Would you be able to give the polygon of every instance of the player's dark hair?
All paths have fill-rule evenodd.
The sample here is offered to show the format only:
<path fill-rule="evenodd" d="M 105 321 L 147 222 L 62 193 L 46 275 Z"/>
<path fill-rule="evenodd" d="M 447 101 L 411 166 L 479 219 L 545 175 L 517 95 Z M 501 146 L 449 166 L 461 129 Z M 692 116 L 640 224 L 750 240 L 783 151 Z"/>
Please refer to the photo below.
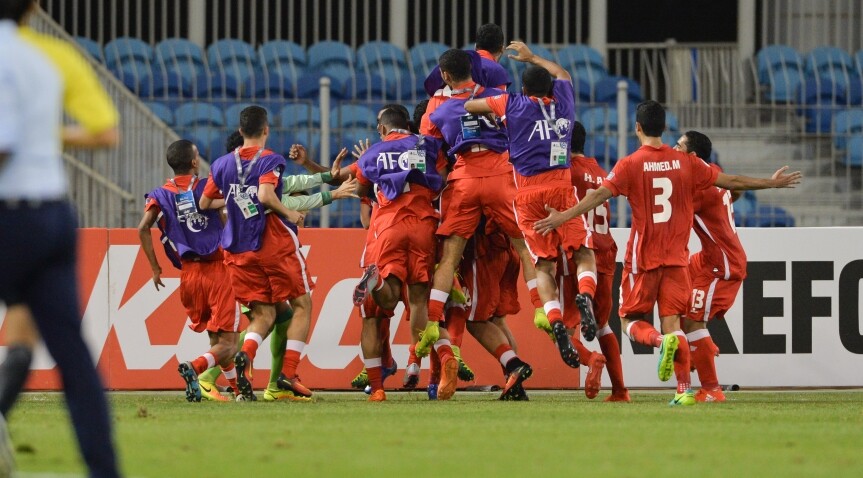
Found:
<path fill-rule="evenodd" d="M 468 53 L 459 49 L 450 49 L 443 53 L 439 59 L 439 66 L 441 71 L 447 73 L 451 76 L 453 81 L 462 81 L 470 79 L 471 75 L 471 59 Z"/>
<path fill-rule="evenodd" d="M 666 116 L 665 111 L 661 104 L 653 100 L 648 100 L 639 104 L 636 109 L 636 122 L 641 125 L 642 130 L 647 137 L 661 137 L 662 133 L 665 128 L 665 120 Z"/>
<path fill-rule="evenodd" d="M 582 123 L 578 121 L 574 121 L 572 127 L 571 152 L 575 154 L 584 154 L 584 147 L 586 139 L 586 131 Z"/>
<path fill-rule="evenodd" d="M 26 14 L 34 4 L 36 0 L 3 0 L 0 4 L 0 20 L 11 20 L 18 24 L 20 24 Z"/>
<path fill-rule="evenodd" d="M 233 131 L 226 140 L 226 152 L 231 153 L 236 149 L 242 147 L 244 143 L 244 139 L 239 131 Z"/>
<path fill-rule="evenodd" d="M 240 114 L 240 132 L 244 138 L 255 138 L 259 137 L 264 133 L 264 129 L 268 126 L 268 119 L 266 109 L 260 106 L 253 105 L 243 109 Z"/>
<path fill-rule="evenodd" d="M 684 134 L 687 151 L 694 154 L 705 161 L 709 162 L 712 151 L 712 143 L 708 137 L 702 133 L 693 130 L 689 130 Z"/>
<path fill-rule="evenodd" d="M 550 96 L 552 88 L 553 80 L 551 75 L 545 68 L 537 66 L 531 65 L 522 73 L 522 83 L 525 93 L 530 96 L 541 97 Z"/>
<path fill-rule="evenodd" d="M 476 50 L 484 50 L 494 54 L 500 53 L 504 47 L 504 36 L 501 27 L 496 24 L 490 23 L 480 26 L 476 33 Z"/>
<path fill-rule="evenodd" d="M 425 115 L 429 101 L 428 99 L 424 99 L 417 104 L 414 110 L 413 115 L 412 121 L 413 125 L 416 129 L 415 133 L 418 133 L 422 118 Z"/>
<path fill-rule="evenodd" d="M 174 173 L 178 175 L 187 173 L 192 167 L 192 163 L 196 156 L 194 144 L 190 141 L 186 140 L 179 140 L 169 145 L 166 155 L 167 163 L 172 169 Z"/>
<path fill-rule="evenodd" d="M 397 128 L 407 130 L 409 129 L 409 121 L 405 114 L 397 108 L 387 108 L 381 113 L 379 123 L 390 129 Z"/>

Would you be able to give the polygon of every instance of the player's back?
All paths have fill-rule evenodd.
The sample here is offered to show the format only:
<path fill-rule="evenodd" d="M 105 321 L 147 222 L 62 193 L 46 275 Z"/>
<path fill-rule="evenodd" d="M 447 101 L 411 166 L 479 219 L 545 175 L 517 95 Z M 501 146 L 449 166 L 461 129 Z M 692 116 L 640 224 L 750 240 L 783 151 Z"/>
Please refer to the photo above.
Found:
<path fill-rule="evenodd" d="M 688 243 L 693 216 L 693 196 L 696 191 L 707 188 L 715 182 L 718 173 L 696 156 L 677 151 L 666 145 L 656 147 L 645 145 L 635 152 L 619 161 L 606 181 L 616 186 L 617 192 L 627 196 L 632 210 L 632 228 L 627 250 L 627 266 L 632 268 L 634 273 L 663 266 L 686 266 L 688 262 Z"/>
<path fill-rule="evenodd" d="M 734 222 L 732 200 L 730 191 L 717 187 L 711 187 L 697 192 L 694 197 L 694 218 L 693 227 L 702 244 L 702 254 L 707 264 L 716 271 L 717 275 L 727 280 L 740 280 L 746 277 L 746 270 L 747 258 L 745 252 L 738 236 Z M 717 170 L 722 171 L 717 165 L 710 165 Z"/>
<path fill-rule="evenodd" d="M 570 169 L 572 183 L 575 188 L 576 197 L 580 202 L 589 191 L 600 187 L 608 174 L 593 158 L 582 156 L 572 157 Z M 610 223 L 612 216 L 612 211 L 607 201 L 588 213 L 588 220 L 593 236 L 594 249 L 598 252 L 604 252 L 611 251 L 611 264 L 602 264 L 611 266 L 610 274 L 614 272 L 614 255 L 616 255 L 617 247 L 610 232 Z M 598 257 L 597 268 L 602 267 Z"/>

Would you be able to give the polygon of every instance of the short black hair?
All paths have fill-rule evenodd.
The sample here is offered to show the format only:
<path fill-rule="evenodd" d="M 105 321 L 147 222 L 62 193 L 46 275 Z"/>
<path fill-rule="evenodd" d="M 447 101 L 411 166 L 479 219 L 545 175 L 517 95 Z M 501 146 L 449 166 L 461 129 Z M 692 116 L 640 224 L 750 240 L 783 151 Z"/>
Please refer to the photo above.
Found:
<path fill-rule="evenodd" d="M 195 151 L 195 146 L 191 141 L 185 140 L 179 140 L 169 145 L 166 155 L 167 162 L 175 174 L 185 174 L 191 169 L 193 160 L 196 158 Z"/>
<path fill-rule="evenodd" d="M 693 153 L 700 158 L 709 162 L 712 151 L 712 142 L 706 135 L 697 131 L 691 130 L 684 133 L 686 146 L 689 153 Z"/>
<path fill-rule="evenodd" d="M 233 131 L 229 136 L 226 141 L 226 152 L 231 153 L 238 148 L 242 147 L 244 143 L 244 139 L 239 131 Z"/>
<path fill-rule="evenodd" d="M 20 24 L 26 14 L 34 4 L 36 0 L 2 0 L 0 3 L 0 20 L 11 20 L 18 24 Z"/>
<path fill-rule="evenodd" d="M 429 99 L 424 99 L 418 103 L 415 107 L 413 114 L 412 123 L 417 129 L 417 133 L 422 120 L 422 118 L 425 114 L 429 103 Z"/>
<path fill-rule="evenodd" d="M 398 108 L 386 108 L 381 112 L 379 123 L 391 129 L 396 128 L 405 130 L 409 130 L 409 120 L 405 114 Z"/>
<path fill-rule="evenodd" d="M 389 109 L 393 109 L 398 111 L 402 113 L 409 122 L 411 118 L 410 113 L 404 105 L 396 103 L 390 103 L 392 104 L 387 104 L 382 107 L 379 111 L 378 116 L 380 116 L 385 110 Z"/>
<path fill-rule="evenodd" d="M 450 49 L 443 53 L 439 59 L 439 66 L 441 71 L 447 73 L 452 77 L 453 81 L 463 81 L 471 78 L 471 59 L 468 53 L 459 49 Z"/>
<path fill-rule="evenodd" d="M 522 73 L 522 83 L 525 93 L 530 96 L 541 97 L 550 96 L 552 91 L 553 79 L 550 73 L 545 68 L 537 66 L 531 65 Z"/>
<path fill-rule="evenodd" d="M 264 129 L 268 126 L 268 119 L 267 110 L 260 106 L 253 105 L 243 109 L 240 114 L 240 132 L 244 138 L 255 138 L 259 137 L 264 133 Z"/>
<path fill-rule="evenodd" d="M 502 29 L 498 24 L 488 23 L 479 27 L 476 33 L 476 50 L 484 50 L 494 54 L 499 53 L 503 50 L 504 44 L 504 37 Z"/>
<path fill-rule="evenodd" d="M 586 131 L 582 123 L 578 121 L 574 121 L 572 127 L 571 152 L 575 154 L 584 154 L 584 147 L 586 140 Z"/>
<path fill-rule="evenodd" d="M 653 100 L 648 100 L 639 104 L 636 109 L 636 122 L 641 125 L 642 130 L 647 137 L 660 137 L 665 128 L 665 122 L 666 116 L 665 111 L 661 104 Z"/>

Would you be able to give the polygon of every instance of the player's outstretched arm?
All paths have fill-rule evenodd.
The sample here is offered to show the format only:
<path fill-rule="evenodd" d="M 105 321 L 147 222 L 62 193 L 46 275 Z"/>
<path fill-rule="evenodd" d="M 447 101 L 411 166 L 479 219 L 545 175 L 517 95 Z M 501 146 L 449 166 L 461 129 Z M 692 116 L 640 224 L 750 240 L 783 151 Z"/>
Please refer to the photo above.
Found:
<path fill-rule="evenodd" d="M 722 188 L 732 190 L 756 190 L 774 188 L 792 188 L 801 183 L 802 179 L 802 173 L 798 171 L 786 174 L 789 167 L 785 166 L 775 172 L 771 178 L 754 178 L 746 176 L 732 175 L 721 173 L 720 172 L 714 184 Z"/>
<path fill-rule="evenodd" d="M 275 192 L 275 185 L 267 183 L 260 183 L 258 189 L 258 199 L 262 205 L 270 210 L 296 224 L 301 221 L 304 217 L 302 213 L 287 208 Z M 202 195 L 202 202 L 204 197 L 207 197 Z"/>
<path fill-rule="evenodd" d="M 612 197 L 612 191 L 605 187 L 601 186 L 597 189 L 588 191 L 584 198 L 576 205 L 562 212 L 546 205 L 545 207 L 550 216 L 538 221 L 534 224 L 534 230 L 541 233 L 542 235 L 546 235 L 564 223 L 594 209 Z"/>
<path fill-rule="evenodd" d="M 552 61 L 543 58 L 532 53 L 528 46 L 524 43 L 519 41 L 512 41 L 506 49 L 516 51 L 515 55 L 509 54 L 508 57 L 517 61 L 533 64 L 546 69 L 555 78 L 561 80 L 571 80 L 571 76 L 563 67 Z"/>
<path fill-rule="evenodd" d="M 138 236 L 143 250 L 150 264 L 153 276 L 152 281 L 158 291 L 160 286 L 165 287 L 160 278 L 162 271 L 155 254 L 152 241 L 151 229 L 157 220 L 158 212 L 154 207 L 146 211 L 138 226 Z"/>

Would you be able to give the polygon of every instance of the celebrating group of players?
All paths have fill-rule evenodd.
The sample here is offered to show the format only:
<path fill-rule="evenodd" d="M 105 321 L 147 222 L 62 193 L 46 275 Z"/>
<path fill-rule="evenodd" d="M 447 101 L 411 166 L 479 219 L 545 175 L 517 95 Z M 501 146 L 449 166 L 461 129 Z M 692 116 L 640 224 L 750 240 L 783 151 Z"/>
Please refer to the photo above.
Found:
<path fill-rule="evenodd" d="M 501 400 L 528 400 L 523 386 L 533 369 L 517 355 L 518 346 L 504 318 L 519 311 L 516 288 L 520 268 L 535 308 L 534 324 L 550 335 L 564 362 L 571 367 L 587 366 L 584 392 L 591 400 L 599 393 L 602 371 L 607 368 L 613 388 L 606 401 L 630 401 L 623 377 L 619 344 L 608 323 L 617 248 L 609 232 L 609 197 L 626 195 L 632 210 L 632 229 L 625 256 L 619 314 L 629 338 L 659 349 L 659 380 L 678 379 L 673 406 L 724 400 L 713 364 L 718 351 L 705 326 L 707 319 L 722 317 L 732 304 L 745 274 L 746 258 L 734 229 L 731 191 L 794 186 L 802 176 L 779 169 L 770 180 L 727 175 L 701 159 L 710 157 L 710 140 L 700 132 L 688 131 L 674 148 L 661 144 L 666 112 L 656 101 L 645 101 L 636 109 L 636 131 L 642 147 L 618 162 L 609 174 L 584 154 L 585 130 L 575 119 L 575 99 L 570 75 L 561 66 L 533 54 L 523 42 L 509 43 L 510 58 L 525 63 L 522 94 L 507 94 L 508 74 L 497 62 L 505 52 L 502 29 L 489 23 L 477 31 L 476 51 L 447 50 L 424 84 L 430 96 L 410 117 L 404 106 L 388 105 L 378 112 L 379 143 L 356 146 L 357 162 L 342 169 L 343 149 L 331 170 L 312 163 L 300 144 L 291 148 L 290 159 L 309 168 L 312 175 L 281 177 L 287 160 L 266 148 L 269 131 L 266 110 L 252 105 L 240 113 L 240 138 L 211 167 L 210 178 L 198 178 L 197 150 L 186 140 L 171 145 L 166 156 L 176 176 L 151 193 L 138 231 L 159 287 L 161 270 L 154 253 L 149 228 L 158 223 L 166 251 L 181 272 L 181 298 L 196 331 L 209 331 L 212 345 L 207 353 L 179 366 L 189 400 L 228 400 L 214 385 L 220 371 L 241 398 L 254 401 L 250 367 L 263 339 L 270 333 L 274 363 L 263 399 L 309 400 L 313 393 L 298 380 L 297 367 L 309 333 L 312 281 L 296 236 L 305 210 L 349 197 L 369 198 L 368 232 L 361 264 L 365 270 L 352 298 L 363 316 L 361 345 L 365 369 L 353 384 L 368 385 L 371 401 L 387 400 L 382 381 L 398 369 L 389 351 L 389 321 L 399 300 L 407 303 L 413 339 L 403 384 L 410 389 L 418 384 L 421 357 L 431 356 L 430 398 L 451 399 L 459 379 L 473 378 L 459 351 L 465 328 L 501 364 L 505 378 Z M 342 185 L 334 191 L 299 197 L 290 194 L 325 182 Z M 248 308 L 249 324 L 238 350 L 239 303 Z M 689 258 L 687 246 L 692 227 L 701 239 L 703 251 Z M 658 303 L 662 334 L 643 319 Z M 690 366 L 698 372 L 702 387 L 696 395 L 690 389 Z M 587 350 L 580 340 L 598 340 L 602 353 Z"/>

